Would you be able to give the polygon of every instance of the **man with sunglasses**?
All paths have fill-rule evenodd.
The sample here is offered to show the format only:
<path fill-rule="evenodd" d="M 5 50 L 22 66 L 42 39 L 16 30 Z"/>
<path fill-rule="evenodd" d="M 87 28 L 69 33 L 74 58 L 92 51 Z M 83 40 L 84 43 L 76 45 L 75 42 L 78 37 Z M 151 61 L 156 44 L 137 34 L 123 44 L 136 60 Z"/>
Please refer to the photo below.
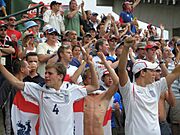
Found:
<path fill-rule="evenodd" d="M 43 78 L 44 76 L 46 63 L 47 63 L 49 59 L 50 59 L 54 56 L 55 56 L 56 53 L 60 45 L 59 43 L 58 45 L 58 35 L 59 35 L 58 31 L 54 28 L 50 28 L 49 30 L 48 28 L 47 35 L 46 34 L 47 41 L 44 43 L 39 43 L 39 46 L 38 44 L 37 49 L 38 59 L 40 63 L 39 62 L 38 72 Z"/>
<path fill-rule="evenodd" d="M 14 16 L 10 16 L 12 17 L 9 17 L 8 21 L 8 25 L 7 34 L 11 39 L 13 41 L 17 42 L 21 37 L 21 33 L 15 29 L 16 25 L 16 18 Z"/>
<path fill-rule="evenodd" d="M 7 26 L 4 21 L 0 21 L 0 49 L 2 53 L 1 63 L 5 66 L 8 71 L 12 72 L 12 56 L 15 52 L 15 50 L 13 46 L 13 44 L 10 40 L 7 35 Z M 1 81 L 0 85 L 1 87 L 1 85 L 4 80 L 4 78 L 0 72 L 0 83 Z"/>

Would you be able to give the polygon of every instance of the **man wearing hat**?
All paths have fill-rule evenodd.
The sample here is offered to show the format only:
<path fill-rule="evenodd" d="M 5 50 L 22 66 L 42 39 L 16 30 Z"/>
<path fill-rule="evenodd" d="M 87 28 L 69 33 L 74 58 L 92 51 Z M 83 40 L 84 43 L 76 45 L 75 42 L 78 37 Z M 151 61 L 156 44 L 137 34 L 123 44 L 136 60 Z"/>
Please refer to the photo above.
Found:
<path fill-rule="evenodd" d="M 115 53 L 115 51 L 118 39 L 117 38 L 115 35 L 110 35 L 108 42 L 109 44 L 109 56 L 111 56 L 113 60 L 112 62 L 114 62 L 115 61 L 117 57 Z"/>
<path fill-rule="evenodd" d="M 62 3 L 60 3 L 56 1 L 52 1 L 50 5 L 50 7 L 51 9 L 46 11 L 43 15 L 43 19 L 45 23 L 46 24 L 44 25 L 49 24 L 58 31 L 59 34 L 63 33 L 65 30 L 65 28 L 62 15 L 60 13 L 60 7 Z"/>
<path fill-rule="evenodd" d="M 136 26 L 135 28 L 136 20 L 135 22 L 134 17 L 132 13 L 134 8 L 139 4 L 140 0 L 136 0 L 134 3 L 127 1 L 124 2 L 122 6 L 123 11 L 120 13 L 120 17 L 119 20 L 122 25 L 127 26 L 127 25 L 130 26 L 129 31 L 131 33 L 136 33 Z"/>
<path fill-rule="evenodd" d="M 38 68 L 38 72 L 43 78 L 45 74 L 45 68 L 46 64 L 50 58 L 51 59 L 54 55 L 55 56 L 56 53 L 60 45 L 56 43 L 58 42 L 57 41 L 58 31 L 56 29 L 52 28 L 50 28 L 49 30 L 48 28 L 47 35 L 47 41 L 44 43 L 39 43 L 39 46 L 38 44 L 37 49 L 38 59 L 40 63 Z"/>
<path fill-rule="evenodd" d="M 132 47 L 135 42 L 134 38 L 128 36 L 125 40 L 125 45 L 122 53 L 120 57 L 119 64 L 118 69 L 119 67 L 118 75 L 119 73 L 119 84 L 120 82 L 119 88 L 123 98 L 123 101 L 126 115 L 125 126 L 125 134 L 128 135 L 161 135 L 160 131 L 158 113 L 158 102 L 162 91 L 163 92 L 164 92 L 170 87 L 174 80 L 180 77 L 180 65 L 179 65 L 169 74 L 165 77 L 163 77 L 158 81 L 155 82 L 155 69 L 157 68 L 158 64 L 152 63 L 145 60 L 138 60 L 135 64 L 134 62 L 133 68 L 132 70 L 135 78 L 135 82 L 133 83 L 130 82 L 126 69 L 127 62 L 128 58 L 129 48 Z"/>
<path fill-rule="evenodd" d="M 52 26 L 48 24 L 44 26 L 42 30 L 43 32 L 43 37 L 41 39 L 43 43 L 46 42 L 47 38 L 46 37 L 48 30 L 48 29 L 52 28 Z"/>
<path fill-rule="evenodd" d="M 144 59 L 145 57 L 145 50 L 146 42 L 141 42 L 137 43 L 136 47 L 137 45 L 136 52 L 136 59 Z"/>
<path fill-rule="evenodd" d="M 12 56 L 15 52 L 14 46 L 13 44 L 7 36 L 7 26 L 5 22 L 4 21 L 0 21 L 0 49 L 2 53 L 1 62 L 5 67 L 5 68 L 11 72 L 12 72 Z M 2 76 L 0 72 L 0 83 L 1 81 L 0 86 L 4 80 L 3 76 Z"/>
<path fill-rule="evenodd" d="M 156 59 L 156 50 L 160 48 L 153 42 L 149 42 L 145 47 L 146 60 L 154 63 L 156 61 L 155 57 Z"/>
<path fill-rule="evenodd" d="M 25 29 L 29 31 L 34 31 L 32 32 L 37 33 L 38 25 L 36 22 L 32 21 L 28 21 L 24 23 Z"/>
<path fill-rule="evenodd" d="M 93 27 L 96 31 L 98 29 L 96 29 L 99 24 L 98 19 L 97 20 L 98 13 L 94 12 L 93 12 L 91 16 L 90 21 L 93 25 Z"/>

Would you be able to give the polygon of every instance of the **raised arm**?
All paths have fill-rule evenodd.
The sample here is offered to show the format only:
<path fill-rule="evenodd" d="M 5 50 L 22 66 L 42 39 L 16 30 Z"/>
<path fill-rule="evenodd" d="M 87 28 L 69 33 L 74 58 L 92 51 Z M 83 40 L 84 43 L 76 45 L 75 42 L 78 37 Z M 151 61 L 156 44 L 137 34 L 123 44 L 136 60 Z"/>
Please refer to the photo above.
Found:
<path fill-rule="evenodd" d="M 174 80 L 178 79 L 179 76 L 180 78 L 180 65 L 177 65 L 174 70 L 165 77 L 167 82 L 168 87 L 172 86 L 171 85 L 174 81 Z"/>
<path fill-rule="evenodd" d="M 77 83 L 77 81 L 79 77 L 82 73 L 85 67 L 86 63 L 86 61 L 83 61 L 83 62 L 78 68 L 75 72 L 70 78 L 71 78 L 71 82 L 76 83 Z"/>
<path fill-rule="evenodd" d="M 23 82 L 19 80 L 13 75 L 0 63 L 0 67 L 0 71 L 7 80 L 14 86 L 21 90 L 23 90 L 24 86 L 24 82 Z M 0 53 L 0 61 L 1 63 L 1 51 Z"/>
<path fill-rule="evenodd" d="M 139 4 L 141 0 L 136 0 L 133 4 L 133 8 L 134 8 Z"/>
<path fill-rule="evenodd" d="M 82 1 L 81 6 L 82 18 L 83 20 L 87 20 L 87 16 L 84 10 L 84 1 Z"/>
<path fill-rule="evenodd" d="M 118 69 L 119 82 L 121 86 L 123 86 L 127 83 L 128 79 L 128 74 L 126 70 L 127 63 L 128 59 L 129 48 L 135 43 L 135 40 L 131 37 L 127 37 L 124 42 L 124 48 L 121 55 L 120 54 Z"/>
<path fill-rule="evenodd" d="M 110 97 L 111 98 L 115 93 L 118 89 L 118 85 L 119 81 L 118 77 L 113 68 L 110 66 L 106 60 L 106 59 L 103 53 L 102 52 L 98 52 L 98 56 L 99 56 L 102 62 L 108 71 L 113 81 L 113 84 L 109 87 L 108 92 L 108 97 Z"/>
<path fill-rule="evenodd" d="M 172 93 L 172 88 L 170 87 L 169 87 L 167 92 L 166 90 L 165 97 L 165 98 L 168 103 L 171 107 L 174 107 L 176 105 L 176 101 L 173 91 Z"/>
<path fill-rule="evenodd" d="M 74 17 L 79 10 L 81 6 L 82 5 L 79 5 L 76 10 L 73 11 L 69 11 L 66 17 L 70 19 Z"/>
<path fill-rule="evenodd" d="M 87 85 L 86 88 L 88 93 L 92 93 L 90 92 L 97 90 L 99 88 L 98 77 L 95 70 L 94 63 L 92 62 L 92 58 L 89 54 L 88 59 L 88 63 L 90 68 L 91 76 L 92 80 L 91 78 L 91 85 Z"/>

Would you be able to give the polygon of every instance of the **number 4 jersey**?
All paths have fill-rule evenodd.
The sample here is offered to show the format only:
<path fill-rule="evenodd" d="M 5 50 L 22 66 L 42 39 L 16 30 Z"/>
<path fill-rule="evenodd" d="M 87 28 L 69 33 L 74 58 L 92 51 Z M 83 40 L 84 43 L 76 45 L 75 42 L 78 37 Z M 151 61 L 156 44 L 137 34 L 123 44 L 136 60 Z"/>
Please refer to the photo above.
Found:
<path fill-rule="evenodd" d="M 41 86 L 37 84 L 28 82 L 25 83 L 24 92 L 27 94 L 31 96 L 38 101 L 40 109 L 40 124 L 39 135 L 73 135 L 74 122 L 73 105 L 74 101 L 75 101 L 87 95 L 87 92 L 85 87 L 69 83 L 70 82 L 65 82 L 63 83 L 58 91 L 52 88 L 47 88 L 47 86 L 45 85 Z"/>

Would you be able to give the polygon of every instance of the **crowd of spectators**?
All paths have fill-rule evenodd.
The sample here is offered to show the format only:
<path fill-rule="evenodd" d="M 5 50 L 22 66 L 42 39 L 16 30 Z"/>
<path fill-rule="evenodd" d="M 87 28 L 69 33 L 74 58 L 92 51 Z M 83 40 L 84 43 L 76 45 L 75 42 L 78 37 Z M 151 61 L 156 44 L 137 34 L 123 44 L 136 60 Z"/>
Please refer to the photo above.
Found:
<path fill-rule="evenodd" d="M 107 15 L 100 15 L 92 10 L 84 9 L 85 1 L 78 5 L 77 0 L 70 0 L 68 9 L 61 13 L 60 10 L 62 3 L 53 0 L 50 4 L 50 10 L 45 7 L 41 8 L 42 14 L 38 17 L 31 19 L 27 13 L 23 13 L 18 21 L 14 15 L 4 20 L 0 20 L 0 46 L 1 64 L 20 81 L 29 82 L 34 82 L 40 85 L 47 83 L 47 74 L 50 74 L 51 65 L 61 63 L 66 70 L 66 74 L 61 81 L 68 82 L 79 85 L 78 89 L 82 84 L 92 91 L 95 86 L 93 82 L 96 78 L 93 69 L 94 68 L 98 77 L 97 83 L 99 88 L 85 97 L 79 94 L 74 93 L 72 101 L 82 98 L 82 99 L 74 103 L 74 113 L 82 107 L 84 118 L 82 124 L 78 118 L 74 117 L 77 129 L 81 127 L 81 131 L 74 129 L 75 134 L 96 135 L 144 135 L 150 133 L 153 135 L 180 135 L 180 79 L 179 74 L 180 44 L 180 37 L 176 36 L 171 39 L 165 40 L 163 34 L 165 27 L 161 23 L 159 27 L 161 31 L 158 33 L 156 28 L 150 22 L 145 30 L 139 29 L 137 18 L 133 16 L 133 12 L 137 7 L 141 0 L 126 0 L 123 4 L 119 16 L 119 20 L 115 20 L 111 13 Z M 7 81 L 6 74 L 2 72 L 6 70 L 0 69 L 0 104 L 3 116 L 5 135 L 22 134 L 28 131 L 28 120 L 31 116 L 26 119 L 22 118 L 14 120 L 17 112 L 12 111 L 13 104 L 17 102 L 21 111 L 27 110 L 21 104 L 32 106 L 29 102 L 33 102 L 34 106 L 37 110 L 31 113 L 41 114 L 42 105 L 41 101 L 33 99 L 25 93 L 21 92 Z M 47 125 L 41 123 L 40 117 L 40 134 L 49 133 L 58 133 L 57 127 L 53 132 L 53 128 L 42 131 L 42 129 L 49 125 L 51 127 L 55 124 L 63 125 L 65 123 L 52 122 Z M 0 1 L 1 8 L 0 13 L 1 16 L 7 16 L 5 9 L 5 3 Z M 59 111 L 56 103 L 51 110 L 58 115 Z M 148 82 L 149 78 L 145 75 L 146 71 L 150 78 L 149 69 L 152 74 L 153 81 Z M 72 110 L 65 108 L 67 114 L 62 113 L 67 119 Z M 29 133 L 35 133 L 36 127 L 31 125 Z M 18 102 L 19 94 L 28 101 Z M 64 135 L 68 134 L 67 129 L 62 125 L 59 130 L 65 130 Z M 67 97 L 69 93 L 65 93 L 64 102 L 69 102 Z M 149 93 L 142 89 L 148 85 Z M 26 125 L 22 131 L 22 124 Z M 131 83 L 136 82 L 136 87 Z M 141 91 L 138 85 L 142 86 Z M 107 115 L 110 110 L 111 115 Z M 36 120 L 35 125 L 37 124 L 38 120 Z M 168 74 L 175 75 L 173 77 Z M 166 77 L 167 82 L 163 78 Z M 94 85 L 93 89 L 90 85 Z M 140 93 L 142 97 L 139 99 Z M 39 105 L 41 109 L 39 113 Z M 70 120 L 70 124 L 74 123 Z M 21 85 L 17 88 L 22 88 Z M 149 86 L 149 83 L 154 85 Z M 110 125 L 108 120 L 111 120 Z"/>

